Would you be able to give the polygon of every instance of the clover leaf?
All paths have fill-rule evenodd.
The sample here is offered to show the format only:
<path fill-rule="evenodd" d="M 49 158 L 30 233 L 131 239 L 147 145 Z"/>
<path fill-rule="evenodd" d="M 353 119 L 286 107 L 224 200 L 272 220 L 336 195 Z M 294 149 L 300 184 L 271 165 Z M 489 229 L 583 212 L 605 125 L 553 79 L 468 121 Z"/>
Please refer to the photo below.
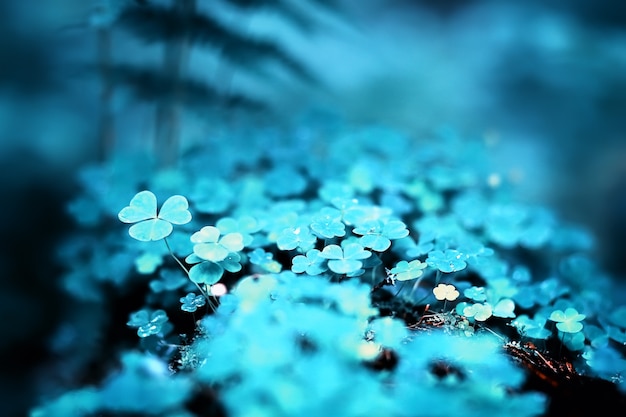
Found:
<path fill-rule="evenodd" d="M 565 311 L 558 309 L 553 311 L 549 316 L 549 320 L 557 322 L 556 326 L 559 331 L 566 333 L 576 333 L 580 332 L 583 328 L 583 324 L 579 323 L 587 317 L 583 314 L 581 314 L 574 308 L 570 307 L 565 309 Z"/>
<path fill-rule="evenodd" d="M 224 272 L 224 268 L 217 263 L 208 261 L 197 264 L 191 267 L 189 271 L 189 277 L 191 281 L 197 284 L 201 284 L 212 285 L 218 282 L 222 277 Z"/>
<path fill-rule="evenodd" d="M 442 272 L 447 273 L 459 271 L 465 269 L 467 265 L 464 255 L 459 251 L 451 249 L 446 249 L 445 251 L 435 250 L 430 252 L 426 261 L 428 265 L 437 269 Z"/>
<path fill-rule="evenodd" d="M 457 299 L 460 294 L 454 285 L 440 283 L 433 289 L 433 293 L 436 299 L 441 301 L 444 300 L 449 301 L 453 301 Z"/>
<path fill-rule="evenodd" d="M 465 297 L 477 302 L 482 302 L 486 301 L 487 297 L 485 292 L 485 288 L 483 287 L 472 286 L 472 287 L 465 289 L 463 293 Z"/>
<path fill-rule="evenodd" d="M 324 207 L 317 214 L 313 216 L 310 226 L 311 230 L 321 237 L 326 238 L 341 237 L 345 235 L 345 225 L 341 220 L 341 212 L 337 209 L 329 207 Z"/>
<path fill-rule="evenodd" d="M 273 253 L 267 252 L 262 248 L 255 248 L 249 255 L 249 259 L 252 264 L 257 265 L 262 268 L 266 272 L 277 273 L 282 270 L 282 265 L 277 261 L 273 259 Z"/>
<path fill-rule="evenodd" d="M 317 249 L 311 249 L 304 255 L 297 255 L 292 260 L 292 272 L 297 273 L 301 273 L 305 272 L 309 275 L 318 275 L 324 272 L 328 269 L 326 265 L 326 259 L 320 256 L 321 252 Z"/>
<path fill-rule="evenodd" d="M 197 284 L 201 284 L 212 285 L 218 282 L 221 278 L 225 270 L 233 273 L 238 272 L 242 269 L 241 260 L 241 255 L 236 252 L 231 252 L 222 260 L 218 262 L 206 261 L 194 254 L 189 255 L 185 260 L 186 263 L 194 265 L 189 270 L 189 277 L 191 281 Z"/>
<path fill-rule="evenodd" d="M 223 260 L 232 252 L 238 252 L 242 250 L 244 246 L 243 241 L 243 236 L 237 232 L 228 233 L 220 237 L 220 230 L 214 226 L 205 226 L 199 231 L 194 233 L 190 239 L 195 244 L 193 250 L 194 254 L 203 259 L 214 262 L 218 262 Z"/>
<path fill-rule="evenodd" d="M 389 271 L 392 276 L 399 281 L 406 281 L 418 278 L 423 275 L 424 270 L 428 265 L 417 259 L 409 262 L 404 260 L 400 261 Z"/>
<path fill-rule="evenodd" d="M 475 239 L 471 238 L 465 238 L 458 244 L 457 250 L 463 254 L 468 262 L 473 261 L 476 257 L 481 256 L 491 256 L 494 254 L 494 250 L 490 248 L 486 247 L 479 241 Z"/>
<path fill-rule="evenodd" d="M 332 271 L 339 274 L 349 274 L 357 271 L 361 268 L 363 264 L 361 260 L 370 257 L 372 253 L 364 249 L 362 245 L 352 242 L 340 246 L 332 244 L 325 247 L 319 255 L 323 258 L 329 259 L 328 264 L 328 268 Z"/>
<path fill-rule="evenodd" d="M 125 223 L 135 223 L 129 229 L 129 235 L 135 239 L 141 241 L 155 241 L 163 239 L 170 235 L 173 230 L 173 224 L 180 225 L 188 223 L 192 217 L 188 209 L 188 202 L 185 197 L 178 195 L 171 196 L 162 205 L 160 211 L 157 211 L 157 198 L 152 192 L 147 190 L 137 193 L 131 200 L 129 206 L 124 207 L 118 214 L 119 220 Z"/>
<path fill-rule="evenodd" d="M 168 320 L 166 312 L 160 309 L 153 311 L 147 309 L 143 309 L 131 314 L 127 325 L 131 327 L 136 327 L 138 336 L 142 338 L 159 334 L 162 330 L 163 326 Z"/>
<path fill-rule="evenodd" d="M 497 317 L 506 318 L 515 318 L 516 314 L 514 313 L 515 305 L 514 301 L 508 298 L 503 298 L 497 302 L 493 308 L 493 316 Z"/>
<path fill-rule="evenodd" d="M 247 247 L 253 242 L 254 238 L 253 234 L 257 232 L 261 229 L 261 226 L 257 219 L 248 215 L 243 215 L 237 218 L 229 217 L 223 217 L 218 220 L 215 225 L 223 236 L 229 233 L 240 233 L 243 237 L 243 244 Z"/>
<path fill-rule="evenodd" d="M 182 297 L 178 300 L 182 303 L 181 308 L 184 311 L 190 312 L 194 312 L 200 307 L 204 306 L 206 302 L 206 298 L 202 295 L 196 295 L 195 293 L 191 292 L 184 297 Z"/>
<path fill-rule="evenodd" d="M 304 251 L 312 248 L 318 238 L 310 231 L 308 226 L 304 225 L 302 226 L 298 226 L 285 228 L 278 236 L 276 240 L 277 247 L 282 250 L 292 250 L 298 248 L 302 249 Z"/>
<path fill-rule="evenodd" d="M 545 340 L 551 335 L 550 331 L 544 327 L 547 321 L 545 317 L 540 314 L 536 314 L 532 319 L 527 315 L 521 315 L 516 318 L 510 323 L 518 332 L 522 336 L 537 339 Z"/>
<path fill-rule="evenodd" d="M 363 246 L 378 252 L 382 252 L 388 249 L 391 245 L 391 240 L 399 239 L 408 236 L 409 232 L 405 223 L 399 220 L 391 220 L 387 221 L 375 220 L 371 220 L 360 224 L 353 229 L 353 233 L 361 235 L 360 241 Z"/>
<path fill-rule="evenodd" d="M 463 315 L 469 318 L 473 318 L 477 321 L 485 321 L 492 316 L 492 308 L 490 304 L 486 303 L 482 304 L 481 303 L 478 303 L 466 306 L 461 310 Z"/>
<path fill-rule="evenodd" d="M 353 204 L 343 210 L 343 219 L 345 224 L 357 226 L 373 221 L 382 220 L 387 220 L 392 213 L 391 208 L 370 204 Z"/>

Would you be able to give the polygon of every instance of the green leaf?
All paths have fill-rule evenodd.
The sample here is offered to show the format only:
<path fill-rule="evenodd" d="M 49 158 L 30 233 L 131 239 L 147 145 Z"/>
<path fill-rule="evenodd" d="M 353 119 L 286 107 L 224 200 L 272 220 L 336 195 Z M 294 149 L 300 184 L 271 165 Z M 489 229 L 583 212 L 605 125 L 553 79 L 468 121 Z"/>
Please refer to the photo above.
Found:
<path fill-rule="evenodd" d="M 332 271 L 339 274 L 347 274 L 358 270 L 362 267 L 362 262 L 357 260 L 341 259 L 334 259 L 328 261 L 328 268 Z"/>

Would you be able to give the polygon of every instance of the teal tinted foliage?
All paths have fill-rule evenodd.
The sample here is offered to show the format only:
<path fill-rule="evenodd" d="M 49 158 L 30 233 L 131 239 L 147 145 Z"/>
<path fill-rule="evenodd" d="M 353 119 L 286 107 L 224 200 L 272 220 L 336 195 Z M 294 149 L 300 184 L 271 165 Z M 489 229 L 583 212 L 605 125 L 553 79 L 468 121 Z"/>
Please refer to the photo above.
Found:
<path fill-rule="evenodd" d="M 311 230 L 316 233 L 320 237 L 330 239 L 336 237 L 342 237 L 346 235 L 345 225 L 342 221 L 342 216 L 339 210 L 329 207 L 323 208 L 314 216 L 310 225 Z"/>
<path fill-rule="evenodd" d="M 162 334 L 164 324 L 168 321 L 167 313 L 161 309 L 154 311 L 143 309 L 131 314 L 128 322 L 127 323 L 128 326 L 137 328 L 137 333 L 139 337 L 144 338 L 149 336 Z"/>
<path fill-rule="evenodd" d="M 398 220 L 381 221 L 379 220 L 371 220 L 373 221 L 363 222 L 352 230 L 356 235 L 361 235 L 360 242 L 363 246 L 377 252 L 383 252 L 391 247 L 391 241 L 405 237 L 409 235 L 409 232 L 404 223 Z"/>
<path fill-rule="evenodd" d="M 348 241 L 344 241 L 341 246 L 333 244 L 324 247 L 324 248 L 319 254 L 319 256 L 328 260 L 328 268 L 332 271 L 338 274 L 354 274 L 358 272 L 363 265 L 362 260 L 369 258 L 373 253 L 367 250 L 366 250 L 362 244 Z"/>
<path fill-rule="evenodd" d="M 204 306 L 206 303 L 206 299 L 201 295 L 197 295 L 194 293 L 189 293 L 184 297 L 180 297 L 181 306 L 181 310 L 189 312 L 194 312 L 200 307 Z"/>
<path fill-rule="evenodd" d="M 437 250 L 429 252 L 426 262 L 431 266 L 445 273 L 449 273 L 459 271 L 465 269 L 467 265 L 464 255 L 459 251 L 452 249 L 446 249 L 445 251 Z"/>
<path fill-rule="evenodd" d="M 293 258 L 291 270 L 296 273 L 302 273 L 306 272 L 306 274 L 314 276 L 327 271 L 327 258 L 320 256 L 321 252 L 317 249 L 311 249 L 304 255 L 297 255 Z"/>
<path fill-rule="evenodd" d="M 385 128 L 363 129 L 348 133 L 341 129 L 318 132 L 324 143 L 296 142 L 262 131 L 233 135 L 183 159 L 177 176 L 132 168 L 142 166 L 129 157 L 115 208 L 102 209 L 99 216 L 80 218 L 81 233 L 69 240 L 60 257 L 70 268 L 62 284 L 73 297 L 103 304 L 109 294 L 141 293 L 146 297 L 127 309 L 127 327 L 137 332 L 137 349 L 120 348 L 123 365 L 91 387 L 67 387 L 67 393 L 49 398 L 33 410 L 32 417 L 64 415 L 91 416 L 98 412 L 137 412 L 140 405 L 153 414 L 192 417 L 203 414 L 187 405 L 209 401 L 229 416 L 388 416 L 441 415 L 530 417 L 543 415 L 551 401 L 548 394 L 526 384 L 530 364 L 511 360 L 506 343 L 535 343 L 543 357 L 569 364 L 576 374 L 602 378 L 624 391 L 624 352 L 615 347 L 626 340 L 626 313 L 616 295 L 607 290 L 608 278 L 593 261 L 588 234 L 560 221 L 556 213 L 513 200 L 514 186 L 505 182 L 495 187 L 486 180 L 495 169 L 476 154 L 481 145 L 466 143 L 449 130 L 437 134 L 437 140 L 422 141 Z M 173 195 L 158 209 L 156 194 Z M 114 394 L 120 397 L 115 406 L 104 402 Z M 218 160 L 220 168 L 206 173 Z M 316 147 L 305 154 L 304 146 Z"/>
<path fill-rule="evenodd" d="M 583 314 L 580 314 L 575 308 L 569 307 L 564 311 L 560 310 L 556 310 L 551 313 L 549 317 L 549 320 L 556 322 L 556 326 L 559 331 L 567 333 L 576 333 L 580 332 L 583 328 L 583 324 L 581 322 L 587 317 Z"/>
<path fill-rule="evenodd" d="M 127 223 L 133 223 L 129 230 L 130 236 L 140 241 L 153 241 L 160 240 L 170 235 L 173 230 L 173 225 L 180 225 L 185 224 L 191 221 L 191 214 L 188 209 L 188 203 L 185 197 L 176 195 L 168 198 L 163 204 L 160 210 L 157 213 L 157 200 L 155 195 L 149 191 L 141 191 L 132 198 L 129 205 L 121 210 L 118 216 L 121 221 Z"/>
<path fill-rule="evenodd" d="M 405 281 L 412 280 L 418 278 L 422 276 L 427 265 L 427 264 L 416 259 L 409 262 L 405 260 L 399 261 L 394 267 L 389 270 L 389 272 L 393 277 L 399 281 Z"/>

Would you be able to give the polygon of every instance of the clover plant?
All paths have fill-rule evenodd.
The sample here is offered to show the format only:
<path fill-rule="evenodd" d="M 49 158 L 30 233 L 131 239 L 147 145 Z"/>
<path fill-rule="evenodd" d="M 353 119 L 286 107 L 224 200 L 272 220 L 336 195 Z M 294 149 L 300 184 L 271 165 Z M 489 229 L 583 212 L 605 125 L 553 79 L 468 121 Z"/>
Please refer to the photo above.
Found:
<path fill-rule="evenodd" d="M 382 127 L 334 129 L 295 135 L 301 142 L 263 130 L 214 133 L 224 139 L 186 153 L 175 172 L 150 169 L 142 158 L 119 159 L 82 172 L 84 191 L 68 208 L 76 215 L 80 231 L 68 238 L 58 257 L 69 267 L 60 284 L 70 297 L 100 306 L 93 311 L 104 311 L 113 304 L 129 318 L 108 325 L 128 330 L 137 347 L 111 346 L 121 365 L 89 386 L 67 385 L 64 393 L 42 399 L 30 417 L 146 414 L 188 417 L 216 412 L 228 416 L 388 416 L 441 415 L 535 417 L 566 402 L 531 380 L 539 373 L 557 388 L 563 381 L 545 371 L 553 368 L 568 373 L 562 378 L 600 378 L 626 396 L 625 371 L 626 313 L 618 294 L 609 292 L 609 278 L 592 259 L 593 241 L 583 228 L 566 223 L 551 209 L 514 198 L 516 187 L 491 165 L 484 144 L 462 139 L 452 129 L 443 129 L 425 140 Z M 92 321 L 90 329 L 107 335 L 104 318 Z M 83 364 L 94 360 L 91 350 L 83 349 Z M 159 208 L 156 195 L 170 195 Z M 105 177 L 116 181 L 107 187 Z"/>
<path fill-rule="evenodd" d="M 167 313 L 163 310 L 150 311 L 150 310 L 143 309 L 131 314 L 127 325 L 131 327 L 136 327 L 138 336 L 144 338 L 153 335 L 162 334 L 164 324 L 168 321 Z"/>
<path fill-rule="evenodd" d="M 363 264 L 362 260 L 369 257 L 373 254 L 364 248 L 362 244 L 354 242 L 344 241 L 349 243 L 340 245 L 332 244 L 324 247 L 319 256 L 328 260 L 328 268 L 332 271 L 338 274 L 354 274 L 359 273 Z"/>
<path fill-rule="evenodd" d="M 191 219 L 191 214 L 188 209 L 188 203 L 185 197 L 177 195 L 168 198 L 163 204 L 160 210 L 157 213 L 157 200 L 155 195 L 149 191 L 141 191 L 132 198 L 129 205 L 120 211 L 118 216 L 121 222 L 134 224 L 129 229 L 129 235 L 134 238 L 140 241 L 157 241 L 165 238 L 171 234 L 173 230 L 173 225 L 180 225 L 188 223 Z"/>
<path fill-rule="evenodd" d="M 389 270 L 389 274 L 395 279 L 399 281 L 405 281 L 412 280 L 418 278 L 422 276 L 427 265 L 427 264 L 417 259 L 410 261 L 402 260 L 398 262 L 394 267 Z"/>

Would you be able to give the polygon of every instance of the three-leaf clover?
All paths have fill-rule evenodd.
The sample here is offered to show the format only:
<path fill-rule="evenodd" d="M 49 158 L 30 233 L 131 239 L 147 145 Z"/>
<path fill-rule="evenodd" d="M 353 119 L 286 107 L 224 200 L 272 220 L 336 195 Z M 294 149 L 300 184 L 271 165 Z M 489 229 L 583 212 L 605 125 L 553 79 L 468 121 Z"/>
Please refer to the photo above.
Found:
<path fill-rule="evenodd" d="M 432 266 L 442 272 L 447 273 L 458 271 L 465 269 L 467 265 L 465 261 L 465 256 L 459 251 L 451 249 L 444 250 L 446 251 L 436 250 L 430 252 L 426 261 L 428 265 Z"/>
<path fill-rule="evenodd" d="M 195 243 L 193 250 L 194 254 L 203 259 L 214 262 L 218 262 L 224 260 L 231 252 L 238 252 L 242 250 L 244 246 L 243 241 L 243 236 L 237 232 L 228 233 L 220 237 L 220 230 L 214 226 L 205 226 L 199 231 L 194 233 L 190 239 L 192 243 Z"/>
<path fill-rule="evenodd" d="M 398 262 L 395 267 L 388 271 L 392 276 L 399 281 L 405 281 L 412 280 L 418 278 L 423 275 L 424 270 L 428 265 L 417 259 L 409 262 L 404 260 Z"/>
<path fill-rule="evenodd" d="M 586 318 L 586 315 L 580 313 L 574 308 L 570 307 L 565 309 L 565 311 L 560 310 L 555 310 L 549 315 L 549 320 L 557 322 L 556 326 L 559 331 L 566 333 L 577 333 L 581 331 L 583 327 L 583 323 L 579 323 Z"/>
<path fill-rule="evenodd" d="M 378 252 L 382 252 L 388 249 L 391 245 L 391 240 L 399 239 L 408 236 L 409 232 L 405 223 L 399 220 L 391 220 L 387 221 L 377 220 L 370 220 L 360 224 L 353 229 L 354 234 L 361 235 L 360 242 L 363 246 Z"/>
<path fill-rule="evenodd" d="M 497 317 L 506 318 L 515 318 L 516 316 L 515 311 L 514 313 L 515 308 L 515 304 L 513 300 L 509 298 L 503 298 L 497 302 L 493 308 L 493 316 Z"/>
<path fill-rule="evenodd" d="M 311 249 L 304 255 L 296 255 L 292 260 L 292 272 L 297 273 L 302 273 L 306 272 L 309 275 L 318 275 L 328 270 L 326 263 L 326 259 L 320 256 L 321 252 L 317 249 Z"/>
<path fill-rule="evenodd" d="M 345 225 L 341 220 L 341 212 L 337 209 L 329 207 L 324 207 L 318 213 L 313 216 L 310 226 L 310 229 L 322 238 L 329 239 L 335 237 L 341 237 L 345 235 Z"/>
<path fill-rule="evenodd" d="M 178 300 L 181 302 L 181 310 L 189 312 L 194 312 L 200 307 L 204 306 L 206 302 L 206 298 L 202 295 L 196 295 L 195 293 L 191 292 L 184 297 L 182 297 Z"/>
<path fill-rule="evenodd" d="M 457 299 L 461 293 L 456 289 L 454 285 L 440 283 L 433 289 L 433 293 L 436 299 L 441 301 L 444 300 L 449 301 L 453 301 Z"/>
<path fill-rule="evenodd" d="M 372 253 L 364 249 L 362 245 L 354 242 L 351 242 L 340 246 L 333 244 L 326 246 L 319 255 L 323 258 L 329 259 L 328 264 L 328 268 L 332 271 L 339 274 L 348 274 L 356 272 L 362 267 L 363 263 L 361 260 L 370 257 Z"/>
<path fill-rule="evenodd" d="M 276 240 L 277 247 L 281 250 L 292 250 L 298 248 L 305 250 L 312 248 L 316 242 L 317 238 L 311 231 L 307 225 L 301 225 L 286 228 L 281 231 Z"/>
<path fill-rule="evenodd" d="M 173 224 L 180 225 L 188 223 L 192 217 L 188 209 L 188 202 L 185 197 L 178 195 L 171 196 L 164 202 L 159 211 L 157 211 L 157 197 L 151 192 L 146 190 L 138 193 L 131 199 L 129 206 L 124 207 L 118 214 L 119 220 L 125 223 L 135 223 L 129 229 L 129 235 L 135 239 L 141 241 L 156 241 L 165 238 L 171 234 L 173 230 Z"/>
<path fill-rule="evenodd" d="M 483 287 L 472 286 L 464 290 L 464 296 L 474 301 L 478 302 L 482 302 L 486 301 L 487 297 L 485 292 L 485 288 Z"/>
<path fill-rule="evenodd" d="M 491 305 L 488 303 L 480 304 L 482 303 L 475 303 L 475 304 L 464 306 L 462 310 L 463 315 L 469 318 L 473 318 L 477 321 L 485 321 L 492 316 L 493 312 Z"/>
<path fill-rule="evenodd" d="M 162 330 L 163 325 L 169 320 L 165 311 L 160 309 L 153 311 L 143 309 L 131 314 L 127 325 L 131 327 L 136 327 L 138 336 L 142 338 L 159 334 Z"/>

